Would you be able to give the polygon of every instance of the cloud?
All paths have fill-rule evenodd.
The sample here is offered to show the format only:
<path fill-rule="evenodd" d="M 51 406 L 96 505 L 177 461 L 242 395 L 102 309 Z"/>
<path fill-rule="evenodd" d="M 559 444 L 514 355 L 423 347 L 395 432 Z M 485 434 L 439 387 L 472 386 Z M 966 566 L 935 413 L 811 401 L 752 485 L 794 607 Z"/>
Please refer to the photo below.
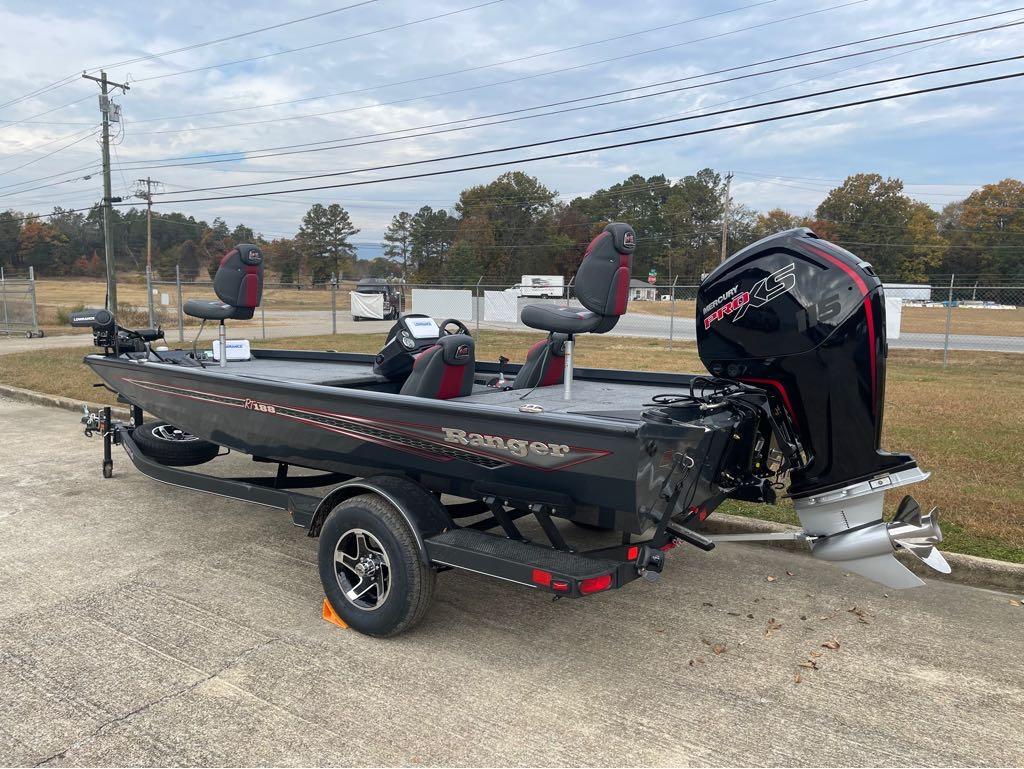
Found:
<path fill-rule="evenodd" d="M 379 3 L 150 61 L 110 68 L 111 78 L 133 78 L 132 91 L 118 98 L 126 120 L 117 158 L 129 167 L 113 175 L 116 194 L 146 173 L 167 183 L 168 192 L 386 165 L 608 129 L 1000 56 L 1017 49 L 1014 30 L 967 37 L 919 49 L 901 49 L 711 86 L 703 73 L 999 9 L 990 1 L 944 10 L 927 1 L 878 0 L 741 32 L 737 30 L 807 11 L 781 1 L 636 35 L 630 33 L 746 5 L 652 0 L 627 7 L 605 0 L 511 0 L 437 20 L 299 52 L 223 67 L 215 65 L 362 33 L 469 6 L 473 0 L 447 0 L 436 5 Z M 680 177 L 706 166 L 788 176 L 836 178 L 867 169 L 925 184 L 985 181 L 1022 173 L 1012 110 L 1020 90 L 1013 81 L 805 118 L 521 166 L 551 188 L 577 194 L 608 186 L 635 172 Z M 78 70 L 287 21 L 323 10 L 323 4 L 185 0 L 153 8 L 152 13 L 115 16 L 85 6 L 48 9 L 26 2 L 6 4 L 0 12 L 8 64 L 0 75 L 0 104 Z M 40 158 L 23 170 L 0 175 L 0 204 L 39 210 L 100 198 L 98 177 L 8 196 L 38 178 L 97 163 L 99 154 L 92 140 L 43 158 L 62 143 L 39 146 L 98 121 L 94 85 L 77 79 L 61 88 L 0 109 L 0 119 L 19 120 L 78 99 L 83 100 L 35 120 L 0 129 L 0 171 Z M 293 232 L 311 200 L 349 204 L 363 240 L 374 240 L 397 210 L 451 205 L 463 187 L 495 178 L 502 168 L 395 183 L 264 198 L 181 204 L 174 207 L 210 221 L 217 216 L 267 232 Z M 680 86 L 701 86 L 677 93 L 497 125 L 308 153 L 205 165 L 167 165 L 151 160 L 341 139 L 344 144 L 391 137 L 366 137 L 528 107 L 681 78 Z M 810 101 L 467 160 L 466 165 L 665 134 L 809 107 Z M 762 209 L 780 205 L 801 212 L 814 207 L 823 191 L 736 177 L 737 201 Z M 1011 64 L 931 77 L 922 84 L 957 81 L 1013 69 Z M 818 100 L 823 104 L 917 87 L 910 81 Z M 142 78 L 213 65 L 213 69 L 152 80 Z M 327 177 L 288 186 L 337 183 L 353 177 Z M 453 162 L 412 167 L 413 173 L 458 165 Z M 306 101 L 252 109 L 246 107 L 298 99 Z"/>

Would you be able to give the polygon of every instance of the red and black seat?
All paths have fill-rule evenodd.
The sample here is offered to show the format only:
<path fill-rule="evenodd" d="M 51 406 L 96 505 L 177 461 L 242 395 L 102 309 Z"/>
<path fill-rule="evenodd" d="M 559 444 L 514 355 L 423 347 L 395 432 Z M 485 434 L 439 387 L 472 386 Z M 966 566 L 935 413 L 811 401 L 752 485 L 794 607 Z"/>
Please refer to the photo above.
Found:
<path fill-rule="evenodd" d="M 521 320 L 527 326 L 551 332 L 572 335 L 580 333 L 605 333 L 611 330 L 626 311 L 633 253 L 636 243 L 634 229 L 626 223 L 611 222 L 589 245 L 575 276 L 575 291 L 583 309 L 547 304 L 526 305 L 521 312 Z"/>
<path fill-rule="evenodd" d="M 466 334 L 451 334 L 439 338 L 437 343 L 417 355 L 413 365 L 412 371 L 400 390 L 400 394 L 439 399 L 447 399 L 465 396 L 471 394 L 474 382 L 475 366 L 474 340 Z"/>
<path fill-rule="evenodd" d="M 248 244 L 240 244 L 224 255 L 214 278 L 214 291 L 219 299 L 213 300 L 189 299 L 182 307 L 184 314 L 204 320 L 224 321 L 229 319 L 242 320 L 251 319 L 262 298 L 263 282 L 263 255 L 258 247 Z"/>
<path fill-rule="evenodd" d="M 561 384 L 563 380 L 566 362 L 564 345 L 568 338 L 566 334 L 553 333 L 546 339 L 538 342 L 529 349 L 526 359 L 512 385 L 513 389 L 530 389 Z"/>
<path fill-rule="evenodd" d="M 574 335 L 580 333 L 605 333 L 611 330 L 626 311 L 633 253 L 636 245 L 635 231 L 626 223 L 611 222 L 588 246 L 575 277 L 576 296 L 584 308 L 574 308 L 552 304 L 527 305 L 521 312 L 521 320 L 525 325 L 550 332 L 548 339 L 534 345 L 513 384 L 513 389 L 528 389 L 565 383 L 568 395 L 572 368 L 571 355 Z"/>

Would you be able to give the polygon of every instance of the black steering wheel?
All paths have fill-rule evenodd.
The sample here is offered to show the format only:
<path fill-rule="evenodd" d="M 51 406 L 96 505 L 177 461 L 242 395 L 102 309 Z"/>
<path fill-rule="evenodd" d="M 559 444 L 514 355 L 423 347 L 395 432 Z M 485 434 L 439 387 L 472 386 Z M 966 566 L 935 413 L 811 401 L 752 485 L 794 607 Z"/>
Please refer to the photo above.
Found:
<path fill-rule="evenodd" d="M 442 336 L 446 336 L 456 334 L 464 334 L 468 336 L 472 336 L 468 328 L 462 321 L 452 318 L 448 318 L 439 324 L 439 329 Z M 447 330 L 448 325 L 454 325 L 458 331 L 452 332 Z"/>

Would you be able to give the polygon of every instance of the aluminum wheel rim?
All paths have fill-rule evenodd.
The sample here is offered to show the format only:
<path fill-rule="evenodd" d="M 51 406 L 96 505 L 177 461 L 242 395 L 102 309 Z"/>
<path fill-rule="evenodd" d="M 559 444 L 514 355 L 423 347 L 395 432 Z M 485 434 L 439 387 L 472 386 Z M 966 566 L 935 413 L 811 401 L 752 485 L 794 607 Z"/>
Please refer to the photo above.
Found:
<path fill-rule="evenodd" d="M 391 582 L 391 568 L 389 559 L 381 542 L 369 531 L 358 527 L 347 531 L 338 538 L 334 554 L 336 579 L 343 595 L 350 604 L 364 611 L 373 611 L 384 605 L 390 592 Z"/>
<path fill-rule="evenodd" d="M 178 443 L 185 442 L 191 442 L 199 440 L 198 437 L 167 424 L 155 426 L 152 430 L 153 436 L 165 441 Z"/>

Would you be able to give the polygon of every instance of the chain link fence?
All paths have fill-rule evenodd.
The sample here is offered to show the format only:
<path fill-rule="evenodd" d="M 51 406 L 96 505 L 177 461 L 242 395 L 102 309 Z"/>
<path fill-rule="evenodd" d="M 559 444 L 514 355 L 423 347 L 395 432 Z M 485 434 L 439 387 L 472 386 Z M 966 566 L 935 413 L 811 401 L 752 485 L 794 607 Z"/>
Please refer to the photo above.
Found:
<path fill-rule="evenodd" d="M 234 333 L 259 338 L 385 331 L 397 312 L 419 312 L 438 318 L 455 318 L 475 329 L 537 332 L 524 326 L 518 318 L 526 304 L 550 303 L 580 306 L 571 284 L 544 287 L 490 283 L 381 283 L 371 286 L 348 280 L 332 280 L 322 283 L 266 283 L 262 304 L 251 321 L 230 321 Z M 935 350 L 947 364 L 962 352 L 1024 353 L 1024 285 L 944 276 L 944 284 L 887 284 L 887 331 L 891 349 Z M 662 339 L 670 346 L 695 344 L 697 282 L 676 280 L 670 286 L 633 279 L 629 289 L 629 309 L 610 334 Z M 214 297 L 212 281 L 188 281 L 179 275 L 173 280 L 148 279 L 150 319 L 155 324 L 161 322 L 180 343 L 190 337 L 188 327 L 199 325 L 180 310 L 187 298 Z"/>
<path fill-rule="evenodd" d="M 41 337 L 45 334 L 39 327 L 36 296 L 36 282 L 33 268 L 29 267 L 26 273 L 22 274 L 13 273 L 0 268 L 0 334 L 7 336 L 15 334 L 29 337 Z"/>

